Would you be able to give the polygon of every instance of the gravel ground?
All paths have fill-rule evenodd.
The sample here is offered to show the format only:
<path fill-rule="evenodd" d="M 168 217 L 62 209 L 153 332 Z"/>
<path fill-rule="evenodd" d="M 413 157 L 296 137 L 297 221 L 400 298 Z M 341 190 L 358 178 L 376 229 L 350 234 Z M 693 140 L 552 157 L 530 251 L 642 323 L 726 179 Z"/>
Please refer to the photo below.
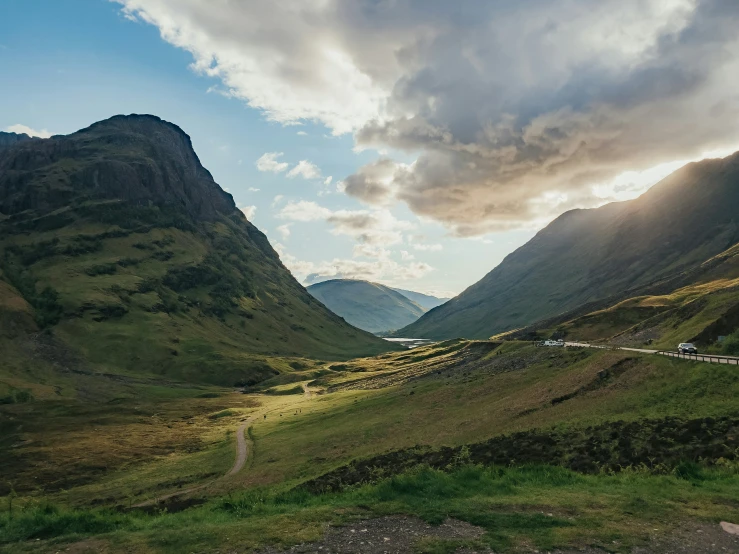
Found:
<path fill-rule="evenodd" d="M 260 554 L 316 553 L 325 554 L 401 554 L 414 552 L 417 542 L 425 538 L 468 540 L 480 537 L 485 532 L 481 528 L 456 520 L 451 519 L 439 526 L 432 526 L 417 518 L 402 516 L 391 516 L 359 522 L 345 527 L 331 527 L 320 542 L 296 545 L 286 550 L 270 549 L 260 551 Z M 654 537 L 651 546 L 635 548 L 631 554 L 712 554 L 739 553 L 739 536 L 727 533 L 718 525 L 701 524 L 687 524 L 677 535 Z M 607 554 L 603 550 L 586 548 L 577 550 L 553 551 L 548 554 Z M 462 549 L 456 554 L 495 554 L 490 550 L 476 550 Z M 523 549 L 516 553 L 535 553 L 540 551 Z"/>

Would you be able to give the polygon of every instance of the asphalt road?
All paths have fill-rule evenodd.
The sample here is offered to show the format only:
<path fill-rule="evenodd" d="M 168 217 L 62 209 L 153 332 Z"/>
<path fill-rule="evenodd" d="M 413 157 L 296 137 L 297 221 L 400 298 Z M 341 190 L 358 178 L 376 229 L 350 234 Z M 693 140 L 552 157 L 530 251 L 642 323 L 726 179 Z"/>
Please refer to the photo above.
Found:
<path fill-rule="evenodd" d="M 593 345 L 588 343 L 572 342 L 566 342 L 565 346 L 575 346 L 591 348 L 631 351 L 650 354 L 665 355 L 663 356 L 674 357 L 696 361 L 703 361 L 711 363 L 717 363 L 733 365 L 739 365 L 739 357 L 713 355 L 703 354 L 692 355 L 679 354 L 676 352 L 661 351 L 657 350 L 623 347 L 619 347 L 604 345 Z"/>

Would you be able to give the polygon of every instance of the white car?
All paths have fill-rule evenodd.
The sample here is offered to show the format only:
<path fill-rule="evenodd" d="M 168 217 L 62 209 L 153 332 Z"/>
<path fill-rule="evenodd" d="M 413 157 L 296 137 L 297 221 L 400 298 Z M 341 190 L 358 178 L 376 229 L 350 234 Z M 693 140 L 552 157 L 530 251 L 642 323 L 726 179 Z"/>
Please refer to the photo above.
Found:
<path fill-rule="evenodd" d="M 537 346 L 550 347 L 564 347 L 564 341 L 562 340 L 545 340 L 538 343 L 537 342 Z"/>
<path fill-rule="evenodd" d="M 685 354 L 698 354 L 698 351 L 696 347 L 691 343 L 680 343 L 678 346 L 678 353 Z"/>

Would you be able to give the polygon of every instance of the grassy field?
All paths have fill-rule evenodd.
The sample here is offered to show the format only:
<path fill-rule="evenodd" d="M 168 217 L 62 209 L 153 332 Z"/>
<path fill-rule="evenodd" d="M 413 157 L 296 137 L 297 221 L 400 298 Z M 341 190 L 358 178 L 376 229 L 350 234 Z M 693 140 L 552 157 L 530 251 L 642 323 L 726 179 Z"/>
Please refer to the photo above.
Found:
<path fill-rule="evenodd" d="M 295 487 L 357 460 L 414 447 L 461 447 L 510 433 L 586 433 L 595 426 L 621 421 L 639 426 L 646 421 L 739 418 L 739 375 L 728 367 L 623 352 L 538 348 L 523 342 L 450 341 L 422 349 L 308 368 L 299 365 L 246 395 L 217 387 L 115 381 L 103 376 L 77 376 L 76 387 L 108 389 L 106 401 L 91 405 L 72 398 L 39 397 L 30 402 L 0 405 L 4 431 L 2 475 L 13 475 L 16 483 L 7 483 L 0 504 L 0 542 L 8 552 L 62 549 L 70 545 L 102 552 L 148 552 L 213 551 L 232 546 L 286 545 L 319 538 L 327 522 L 340 523 L 384 514 L 412 514 L 434 523 L 449 515 L 487 530 L 477 541 L 503 551 L 521 545 L 537 547 L 600 545 L 617 552 L 671 531 L 685 521 L 712 522 L 739 519 L 739 476 L 731 455 L 724 459 L 688 460 L 681 464 L 636 463 L 615 474 L 606 468 L 589 475 L 542 465 L 491 468 L 470 466 L 463 456 L 446 471 L 416 469 L 333 493 L 313 494 Z M 221 477 L 234 462 L 234 430 L 245 417 L 254 417 L 249 433 L 251 447 L 247 466 L 235 476 Z M 206 486 L 160 505 L 155 514 L 127 510 L 137 503 L 200 485 Z M 426 542 L 418 548 L 431 552 L 451 551 L 460 545 Z"/>

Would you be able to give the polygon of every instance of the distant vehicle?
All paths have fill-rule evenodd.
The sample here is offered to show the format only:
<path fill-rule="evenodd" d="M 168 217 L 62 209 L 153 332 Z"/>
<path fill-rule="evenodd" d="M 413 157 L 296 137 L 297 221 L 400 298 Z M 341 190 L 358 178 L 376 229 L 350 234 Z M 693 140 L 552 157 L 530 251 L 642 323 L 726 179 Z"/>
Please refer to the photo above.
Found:
<path fill-rule="evenodd" d="M 535 346 L 548 347 L 564 347 L 564 341 L 562 340 L 543 340 L 545 341 L 541 341 Z"/>
<path fill-rule="evenodd" d="M 684 354 L 698 354 L 698 351 L 696 347 L 691 343 L 680 343 L 678 346 L 678 352 Z"/>

